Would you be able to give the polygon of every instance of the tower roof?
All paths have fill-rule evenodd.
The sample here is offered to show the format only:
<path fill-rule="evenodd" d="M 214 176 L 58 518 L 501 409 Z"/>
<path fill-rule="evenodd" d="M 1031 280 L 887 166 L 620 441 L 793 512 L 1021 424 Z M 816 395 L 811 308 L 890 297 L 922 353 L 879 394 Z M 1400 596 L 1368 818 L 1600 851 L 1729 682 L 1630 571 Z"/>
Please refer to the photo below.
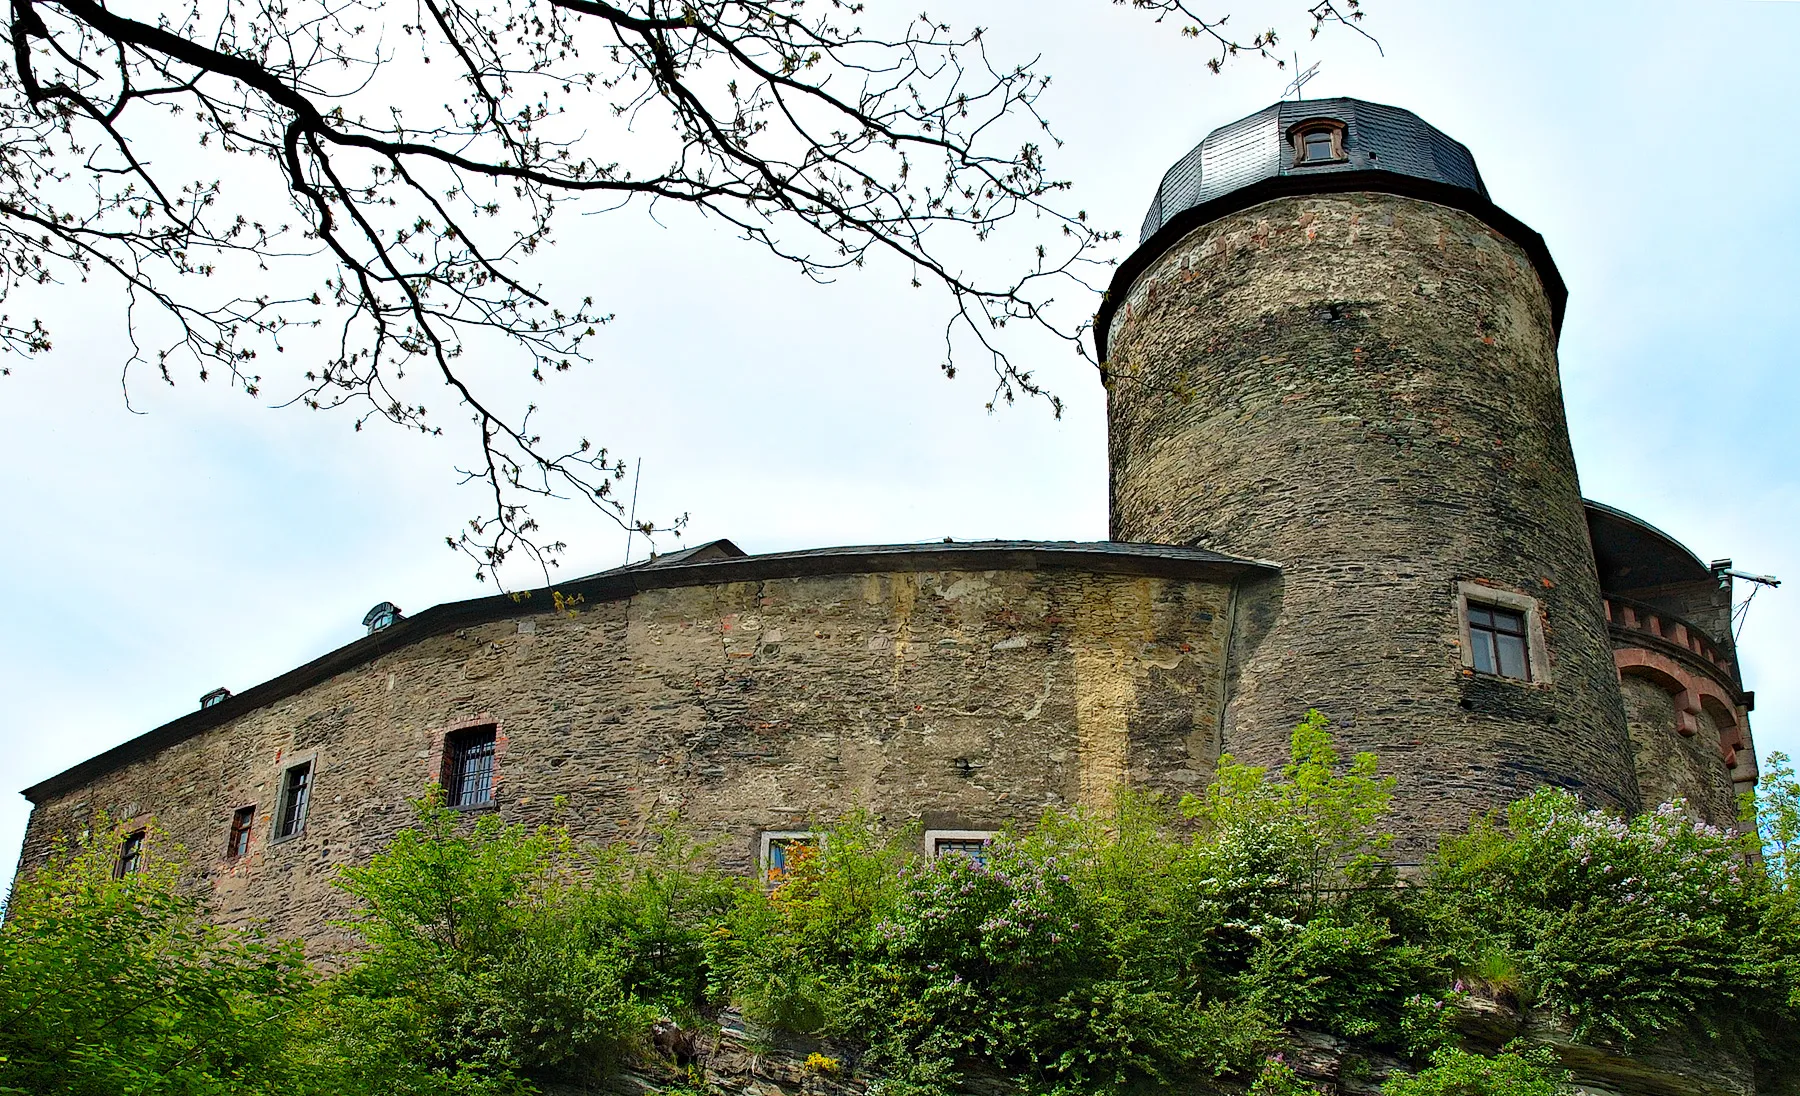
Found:
<path fill-rule="evenodd" d="M 1365 191 L 1412 197 L 1463 210 L 1477 217 L 1526 251 L 1544 286 L 1556 328 L 1560 329 L 1568 292 L 1540 235 L 1492 203 L 1469 148 L 1405 109 L 1349 98 L 1280 102 L 1213 131 L 1166 172 L 1141 226 L 1139 247 L 1120 264 L 1095 319 L 1096 349 L 1104 363 L 1112 316 L 1138 276 L 1172 245 L 1201 224 L 1276 198 L 1295 195 Z M 1295 137 L 1310 128 L 1307 123 L 1329 123 L 1338 133 L 1329 158 L 1300 160 Z"/>
<path fill-rule="evenodd" d="M 1382 171 L 1470 190 L 1486 200 L 1487 192 L 1469 149 L 1408 110 L 1342 97 L 1279 103 L 1215 130 L 1167 171 L 1140 230 L 1140 243 L 1146 242 L 1179 213 L 1265 179 L 1365 171 Z M 1292 151 L 1291 133 L 1306 122 L 1332 120 L 1344 126 L 1342 158 L 1322 163 L 1297 163 Z"/>

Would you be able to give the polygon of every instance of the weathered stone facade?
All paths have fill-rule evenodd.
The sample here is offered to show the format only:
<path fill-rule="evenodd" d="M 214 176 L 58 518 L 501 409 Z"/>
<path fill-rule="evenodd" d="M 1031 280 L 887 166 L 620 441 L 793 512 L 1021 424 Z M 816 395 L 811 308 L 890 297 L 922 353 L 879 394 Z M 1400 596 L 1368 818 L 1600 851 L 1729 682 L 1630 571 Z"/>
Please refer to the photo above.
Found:
<path fill-rule="evenodd" d="M 1295 717 L 1311 705 L 1328 712 L 1351 744 L 1378 752 L 1398 777 L 1402 830 L 1425 839 L 1545 782 L 1569 787 L 1608 807 L 1635 808 L 1639 796 L 1561 400 L 1551 308 L 1533 265 L 1519 247 L 1470 214 L 1410 197 L 1356 192 L 1281 198 L 1209 222 L 1163 253 L 1134 283 L 1113 321 L 1108 369 L 1114 538 L 1199 545 L 1280 561 L 1283 575 L 1260 599 L 1233 654 L 1239 678 L 1226 729 L 1226 749 L 1264 762 L 1280 755 Z M 1463 581 L 1534 599 L 1550 663 L 1520 682 L 1465 671 L 1460 652 L 1456 590 Z"/>
<path fill-rule="evenodd" d="M 1046 808 L 1105 803 L 1121 784 L 1178 794 L 1205 784 L 1222 752 L 1267 765 L 1284 760 L 1292 726 L 1317 707 L 1351 748 L 1374 750 L 1400 789 L 1393 823 L 1410 858 L 1481 812 L 1549 783 L 1626 812 L 1680 795 L 1699 816 L 1726 825 L 1757 771 L 1732 637 L 1730 579 L 1639 519 L 1581 499 L 1564 419 L 1556 347 L 1564 291 L 1542 240 L 1489 202 L 1467 150 L 1406 112 L 1347 99 L 1278 105 L 1217 132 L 1172 170 L 1096 321 L 1109 404 L 1113 541 L 1095 544 L 1023 542 L 837 549 L 747 557 L 725 542 L 539 592 L 438 606 L 36 784 L 22 870 L 103 811 L 116 820 L 156 818 L 230 919 L 259 917 L 331 954 L 343 898 L 330 884 L 337 865 L 366 859 L 409 819 L 408 804 L 438 779 L 451 735 L 492 727 L 497 811 L 520 822 L 562 815 L 585 837 L 636 840 L 673 812 L 750 872 L 764 833 L 802 829 L 855 807 L 948 831 L 1033 822 Z M 1523 674 L 1479 662 L 1470 608 L 1514 613 Z M 273 817 L 285 770 L 311 759 L 311 802 L 298 835 L 276 841 Z M 1291 127 L 1335 126 L 1329 162 L 1305 163 Z M 247 854 L 224 855 L 233 812 L 255 806 Z"/>
<path fill-rule="evenodd" d="M 801 829 L 861 804 L 895 822 L 921 818 L 929 828 L 984 829 L 1034 821 L 1046 808 L 1104 804 L 1125 782 L 1178 794 L 1204 784 L 1216 758 L 1236 566 L 1205 564 L 1195 578 L 1072 570 L 896 570 L 655 586 L 606 601 L 596 592 L 565 614 L 536 597 L 499 618 L 432 634 L 425 618 L 399 624 L 429 633 L 38 801 L 25 847 L 26 867 L 40 861 L 57 835 L 73 836 L 100 810 L 116 818 L 155 819 L 187 852 L 195 877 L 211 884 L 228 919 L 258 918 L 331 952 L 345 899 L 331 884 L 336 865 L 365 860 L 410 819 L 408 802 L 424 793 L 439 771 L 434 760 L 447 732 L 479 722 L 498 727 L 497 808 L 509 820 L 548 820 L 556 797 L 578 835 L 634 840 L 674 812 L 702 838 L 722 838 L 725 863 L 750 872 L 761 831 Z M 283 769 L 315 757 L 311 802 L 299 837 L 274 842 L 272 813 Z M 259 813 L 248 856 L 223 858 L 232 811 L 254 803 Z M 683 584 L 730 564 L 674 571 Z"/>

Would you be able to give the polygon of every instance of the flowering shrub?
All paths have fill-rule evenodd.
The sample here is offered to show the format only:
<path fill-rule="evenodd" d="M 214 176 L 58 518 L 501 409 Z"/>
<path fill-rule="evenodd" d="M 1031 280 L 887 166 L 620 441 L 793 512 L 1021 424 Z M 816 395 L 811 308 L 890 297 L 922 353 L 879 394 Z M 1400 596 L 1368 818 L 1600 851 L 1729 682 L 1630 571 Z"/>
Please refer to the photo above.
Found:
<path fill-rule="evenodd" d="M 1320 1096 L 1321 1090 L 1316 1086 L 1304 1080 L 1285 1060 L 1283 1055 L 1275 1054 L 1266 1059 L 1249 1091 L 1249 1096 Z"/>
<path fill-rule="evenodd" d="M 1466 956 L 1502 952 L 1514 958 L 1526 987 L 1541 1001 L 1572 1016 L 1579 1036 L 1600 1035 L 1629 1041 L 1660 1031 L 1684 1028 L 1692 1019 L 1715 1027 L 1743 1018 L 1749 1004 L 1779 986 L 1779 975 L 1761 930 L 1766 883 L 1737 834 L 1690 820 L 1678 802 L 1625 821 L 1599 810 L 1587 810 L 1568 792 L 1546 788 L 1511 806 L 1504 821 L 1480 822 L 1468 835 L 1445 841 L 1432 873 L 1441 933 L 1449 945 Z"/>

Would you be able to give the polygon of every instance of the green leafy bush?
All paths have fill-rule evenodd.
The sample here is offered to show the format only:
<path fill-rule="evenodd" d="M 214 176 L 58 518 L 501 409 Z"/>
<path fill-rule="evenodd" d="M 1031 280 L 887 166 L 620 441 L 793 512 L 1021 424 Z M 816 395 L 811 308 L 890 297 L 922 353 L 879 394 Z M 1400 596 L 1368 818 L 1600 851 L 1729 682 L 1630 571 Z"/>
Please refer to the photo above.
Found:
<path fill-rule="evenodd" d="M 1569 1073 L 1560 1066 L 1554 1053 L 1547 1047 L 1532 1047 L 1515 1044 L 1490 1057 L 1455 1048 L 1444 1048 L 1434 1055 L 1429 1066 L 1416 1073 L 1390 1079 L 1381 1089 L 1383 1096 L 1573 1096 Z"/>
<path fill-rule="evenodd" d="M 1626 821 L 1582 806 L 1571 793 L 1546 788 L 1511 806 L 1503 822 L 1491 819 L 1444 843 L 1431 875 L 1439 934 L 1452 951 L 1466 957 L 1509 956 L 1532 995 L 1575 1019 L 1577 1034 L 1633 1040 L 1661 1031 L 1682 1030 L 1693 1020 L 1714 1026 L 1751 1020 L 1749 1006 L 1781 986 L 1780 970 L 1764 933 L 1768 884 L 1736 834 L 1690 820 L 1676 803 Z"/>
<path fill-rule="evenodd" d="M 1252 1077 L 1279 1042 L 1281 1023 L 1305 1023 L 1379 1041 L 1399 1041 L 1403 1002 L 1437 977 L 1419 950 L 1403 943 L 1389 915 L 1402 907 L 1380 853 L 1390 839 L 1378 827 L 1391 787 L 1366 754 L 1344 764 L 1316 712 L 1295 731 L 1293 761 L 1277 776 L 1225 759 L 1217 786 L 1175 808 L 1150 796 L 1123 794 L 1111 813 L 1050 813 L 1029 834 L 1008 832 L 991 846 L 984 864 L 953 856 L 925 864 L 905 851 L 914 835 L 879 838 L 864 821 L 834 833 L 767 897 L 747 894 L 713 947 L 724 988 L 765 1021 L 861 1038 L 896 1093 L 945 1093 L 966 1066 L 995 1069 L 1040 1093 L 1114 1093 L 1226 1074 Z"/>
<path fill-rule="evenodd" d="M 1567 1013 L 1583 1036 L 1641 1039 L 1694 1029 L 1738 1034 L 1780 1073 L 1800 1001 L 1800 895 L 1794 869 L 1800 783 L 1773 757 L 1756 815 L 1766 850 L 1759 861 L 1744 838 L 1689 821 L 1677 805 L 1626 822 L 1583 807 L 1567 792 L 1541 791 L 1445 843 L 1425 880 L 1397 880 L 1381 823 L 1392 789 L 1369 754 L 1343 760 L 1316 712 L 1295 729 L 1290 761 L 1277 773 L 1223 759 L 1214 785 L 1179 803 L 1123 792 L 1109 811 L 1050 812 L 1029 829 L 1002 833 L 981 863 L 958 855 L 923 861 L 916 828 L 886 831 L 864 813 L 841 820 L 814 852 L 797 849 L 773 890 L 722 873 L 671 824 L 644 854 L 577 843 L 563 827 L 527 828 L 420 803 L 417 820 L 368 864 L 342 871 L 363 946 L 331 977 L 312 980 L 295 948 L 211 925 L 165 861 L 120 881 L 110 876 L 118 834 L 105 834 L 22 882 L 0 937 L 0 1093 L 523 1096 L 548 1083 L 592 1084 L 629 1059 L 652 1057 L 647 1032 L 660 1016 L 703 1027 L 726 1003 L 773 1027 L 840 1036 L 866 1049 L 828 1072 L 856 1071 L 885 1096 L 947 1096 L 976 1073 L 1006 1075 L 1028 1096 L 1065 1096 L 1193 1089 L 1220 1077 L 1261 1096 L 1301 1096 L 1317 1092 L 1280 1053 L 1298 1027 L 1322 1031 L 1408 1058 L 1418 1070 L 1388 1082 L 1387 1096 L 1553 1096 L 1566 1080 L 1546 1051 L 1516 1047 L 1485 1057 L 1459 1045 L 1455 1022 L 1464 978 L 1513 1003 Z"/>
<path fill-rule="evenodd" d="M 292 1016 L 303 1000 L 310 979 L 298 948 L 269 941 L 261 932 L 215 927 L 201 902 L 180 887 L 177 865 L 164 854 L 168 841 L 152 829 L 137 871 L 115 878 L 115 855 L 125 835 L 102 820 L 78 847 L 58 849 L 44 868 L 20 877 L 0 928 L 0 1093 L 126 1096 L 150 1093 L 195 1096 L 292 1092 L 296 1082 L 285 1066 L 293 1036 Z"/>
<path fill-rule="evenodd" d="M 328 982 L 317 1014 L 315 1075 L 332 1077 L 345 1091 L 481 1094 L 527 1092 L 540 1080 L 588 1081 L 605 1075 L 641 1046 L 652 1023 L 663 1014 L 691 1019 L 708 1006 L 705 941 L 742 886 L 694 863 L 694 850 L 671 832 L 652 856 L 636 860 L 620 848 L 594 849 L 577 845 L 562 828 L 526 829 L 487 814 L 472 826 L 434 801 L 420 804 L 417 822 L 367 865 L 343 870 L 342 885 L 362 903 L 354 925 L 367 943 L 348 968 Z"/>

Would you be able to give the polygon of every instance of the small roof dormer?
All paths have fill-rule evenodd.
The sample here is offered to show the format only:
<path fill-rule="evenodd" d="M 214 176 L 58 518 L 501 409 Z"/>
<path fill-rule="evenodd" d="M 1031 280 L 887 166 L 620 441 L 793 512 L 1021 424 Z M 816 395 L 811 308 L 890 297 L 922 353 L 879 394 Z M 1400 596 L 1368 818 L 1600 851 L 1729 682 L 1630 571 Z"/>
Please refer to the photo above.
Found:
<path fill-rule="evenodd" d="M 381 631 L 404 619 L 402 611 L 391 602 L 383 601 L 370 609 L 361 622 L 371 634 Z"/>

